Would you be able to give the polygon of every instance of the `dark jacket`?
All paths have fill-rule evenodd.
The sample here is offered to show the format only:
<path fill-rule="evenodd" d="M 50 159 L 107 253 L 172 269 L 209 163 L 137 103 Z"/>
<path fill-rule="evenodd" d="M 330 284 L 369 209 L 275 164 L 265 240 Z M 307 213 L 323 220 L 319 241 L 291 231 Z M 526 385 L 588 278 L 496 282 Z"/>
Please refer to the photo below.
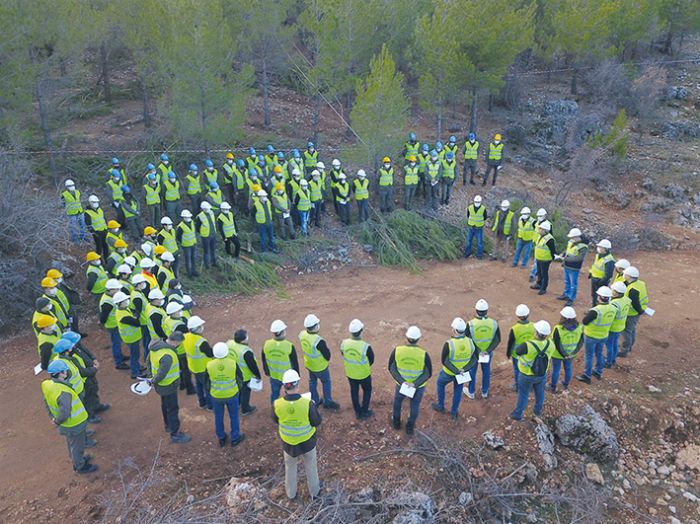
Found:
<path fill-rule="evenodd" d="M 413 383 L 415 387 L 419 387 L 428 381 L 432 374 L 432 365 L 429 353 L 425 352 L 425 366 L 423 371 Z M 395 347 L 390 356 L 388 368 L 390 373 L 396 382 L 400 384 L 406 381 L 401 375 L 398 370 L 395 357 L 396 348 Z"/>

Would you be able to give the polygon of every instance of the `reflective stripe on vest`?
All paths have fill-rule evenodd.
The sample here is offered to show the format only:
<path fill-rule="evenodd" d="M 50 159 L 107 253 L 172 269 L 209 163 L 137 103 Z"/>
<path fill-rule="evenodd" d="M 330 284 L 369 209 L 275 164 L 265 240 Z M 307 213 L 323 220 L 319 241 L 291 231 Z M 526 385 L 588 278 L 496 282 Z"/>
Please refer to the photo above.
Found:
<path fill-rule="evenodd" d="M 309 413 L 310 400 L 303 397 L 297 400 L 289 401 L 283 398 L 275 399 L 273 408 L 279 424 L 278 431 L 279 435 L 283 442 L 290 445 L 297 445 L 306 441 L 314 435 L 317 430 L 310 424 Z"/>
<path fill-rule="evenodd" d="M 299 333 L 299 338 L 303 355 L 304 364 L 307 369 L 312 372 L 320 372 L 324 370 L 328 367 L 328 362 L 318 350 L 317 345 L 323 339 L 317 334 L 304 330 Z"/>
<path fill-rule="evenodd" d="M 210 185 L 213 183 L 217 183 L 218 185 L 218 170 L 214 169 L 210 170 L 205 168 L 203 172 L 204 175 L 208 184 Z"/>
<path fill-rule="evenodd" d="M 625 295 L 629 297 L 630 291 L 635 288 L 639 294 L 639 299 L 640 305 L 644 311 L 648 304 L 649 300 L 647 288 L 645 282 L 640 280 L 636 280 L 628 284 Z M 636 316 L 639 314 L 634 307 L 630 307 L 628 312 L 628 316 Z"/>
<path fill-rule="evenodd" d="M 442 164 L 443 170 L 442 177 L 449 179 L 454 179 L 457 165 L 455 159 L 451 162 L 443 159 Z"/>
<path fill-rule="evenodd" d="M 179 193 L 180 186 L 179 181 L 176 179 L 174 183 L 171 183 L 169 179 L 163 181 L 165 189 L 165 201 L 176 201 L 180 199 L 180 191 Z"/>
<path fill-rule="evenodd" d="M 226 399 L 234 397 L 239 392 L 236 376 L 237 364 L 236 360 L 227 356 L 223 358 L 209 360 L 206 366 L 206 370 L 210 380 L 210 393 L 213 398 L 222 399 Z"/>
<path fill-rule="evenodd" d="M 488 159 L 494 161 L 500 161 L 502 158 L 502 151 L 504 146 L 503 143 L 495 144 L 490 142 L 489 148 Z"/>
<path fill-rule="evenodd" d="M 433 181 L 439 177 L 441 165 L 441 163 L 439 160 L 435 162 L 431 161 L 427 162 L 427 174 L 430 180 Z"/>
<path fill-rule="evenodd" d="M 151 365 L 152 374 L 155 378 L 160 368 L 160 361 L 164 356 L 169 355 L 172 361 L 170 369 L 166 375 L 157 385 L 164 387 L 170 385 L 178 379 L 180 374 L 180 368 L 178 358 L 174 350 L 167 348 L 159 348 L 159 349 L 149 351 L 149 358 Z"/>
<path fill-rule="evenodd" d="M 417 156 L 419 152 L 420 147 L 420 143 L 418 142 L 417 142 L 413 144 L 410 142 L 406 142 L 404 148 L 405 146 L 405 158 L 407 161 L 410 156 Z"/>
<path fill-rule="evenodd" d="M 237 360 L 239 369 L 241 370 L 242 377 L 244 382 L 247 382 L 255 376 L 246 363 L 245 358 L 246 353 L 253 351 L 248 346 L 238 343 L 233 340 L 229 340 L 227 343 L 229 350 L 229 355 Z"/>
<path fill-rule="evenodd" d="M 123 192 L 121 188 L 123 183 L 115 183 L 110 179 L 106 184 L 110 187 L 112 200 L 116 202 L 123 200 Z"/>
<path fill-rule="evenodd" d="M 161 188 L 158 182 L 154 188 L 151 184 L 144 185 L 145 195 L 145 201 L 147 205 L 155 205 L 161 203 Z"/>
<path fill-rule="evenodd" d="M 123 319 L 128 316 L 134 316 L 133 312 L 129 306 L 125 309 L 117 308 L 116 313 L 115 313 L 118 325 L 118 330 L 121 338 L 124 343 L 129 344 L 140 341 L 142 336 L 140 326 L 133 326 L 122 322 Z"/>
<path fill-rule="evenodd" d="M 369 195 L 369 180 L 365 178 L 364 180 L 355 179 L 353 182 L 355 194 L 355 200 L 364 200 L 368 199 Z"/>
<path fill-rule="evenodd" d="M 544 353 L 548 356 L 551 351 L 549 340 L 534 340 L 527 343 L 527 353 L 518 357 L 518 368 L 519 372 L 532 377 L 534 374 L 531 368 L 538 354 L 537 348 L 539 352 Z"/>
<path fill-rule="evenodd" d="M 80 200 L 81 194 L 79 190 L 71 191 L 66 190 L 62 194 L 65 204 L 65 208 L 66 214 L 70 216 L 77 215 L 83 212 L 83 208 Z"/>
<path fill-rule="evenodd" d="M 304 166 L 308 169 L 316 167 L 318 156 L 318 151 L 314 150 L 311 154 L 308 150 L 303 152 L 304 162 Z"/>
<path fill-rule="evenodd" d="M 186 333 L 184 337 L 183 344 L 187 360 L 188 368 L 194 373 L 202 373 L 206 371 L 207 362 L 210 360 L 200 349 L 202 344 L 205 340 L 201 335 L 193 333 Z"/>
<path fill-rule="evenodd" d="M 100 311 L 105 303 L 112 305 L 112 308 L 106 321 L 104 325 L 105 329 L 112 329 L 117 327 L 116 313 L 114 303 L 113 305 L 112 297 L 105 292 L 100 299 L 99 303 Z"/>
<path fill-rule="evenodd" d="M 63 383 L 50 380 L 44 380 L 41 384 L 41 389 L 45 400 L 51 414 L 55 418 L 60 416 L 60 409 L 58 403 L 58 399 L 63 392 L 68 393 L 71 397 L 71 409 L 69 417 L 59 425 L 68 428 L 77 426 L 87 420 L 88 416 L 84 406 L 77 393 L 69 386 Z"/>
<path fill-rule="evenodd" d="M 542 261 L 550 261 L 553 259 L 552 254 L 548 246 L 547 247 L 547 242 L 553 238 L 551 234 L 548 233 L 543 236 L 540 236 L 537 240 L 535 246 L 535 259 Z"/>
<path fill-rule="evenodd" d="M 465 337 L 453 338 L 448 341 L 449 352 L 448 359 L 452 366 L 459 370 L 463 369 L 472 361 L 475 354 L 475 347 L 473 341 L 469 338 Z M 454 376 L 455 374 L 444 365 L 442 369 L 448 376 Z"/>
<path fill-rule="evenodd" d="M 588 337 L 595 339 L 603 339 L 607 338 L 611 326 L 616 314 L 616 308 L 610 304 L 599 304 L 592 309 L 597 313 L 595 320 L 584 327 L 584 334 Z"/>
<path fill-rule="evenodd" d="M 193 247 L 196 243 L 196 235 L 194 225 L 191 221 L 189 223 L 183 220 L 183 221 L 179 223 L 177 227 L 181 230 L 181 247 Z"/>
<path fill-rule="evenodd" d="M 356 380 L 363 380 L 371 374 L 371 368 L 367 354 L 369 346 L 365 341 L 353 339 L 346 339 L 341 342 L 340 348 L 343 358 L 345 374 L 348 378 Z"/>
<path fill-rule="evenodd" d="M 272 217 L 271 205 L 268 199 L 264 204 L 259 199 L 254 202 L 256 212 L 255 215 L 256 223 L 261 224 L 265 224 L 270 222 Z"/>
<path fill-rule="evenodd" d="M 503 233 L 505 236 L 509 236 L 510 234 L 512 224 L 512 220 L 514 213 L 510 210 L 506 212 L 506 215 L 502 225 Z M 492 231 L 496 232 L 499 225 L 500 216 L 503 212 L 500 208 L 496 210 Z"/>
<path fill-rule="evenodd" d="M 170 253 L 175 254 L 178 250 L 178 245 L 176 239 L 176 234 L 173 229 L 169 230 L 162 228 L 158 235 L 161 241 L 160 242 Z"/>
<path fill-rule="evenodd" d="M 425 368 L 425 358 L 426 352 L 418 346 L 404 345 L 395 347 L 395 360 L 398 372 L 406 382 L 414 382 L 423 372 Z M 426 387 L 424 382 L 420 387 Z"/>
<path fill-rule="evenodd" d="M 469 321 L 469 327 L 470 337 L 474 342 L 479 351 L 484 352 L 487 350 L 493 339 L 496 333 L 497 323 L 494 319 L 487 318 L 476 318 Z"/>
<path fill-rule="evenodd" d="M 464 160 L 478 160 L 478 155 L 479 143 L 480 142 L 476 141 L 472 144 L 471 142 L 467 141 L 464 148 Z"/>
<path fill-rule="evenodd" d="M 567 357 L 573 355 L 578 345 L 580 339 L 583 333 L 583 326 L 579 323 L 574 330 L 564 329 L 562 325 L 558 324 L 553 329 L 559 333 L 560 345 L 563 352 Z M 559 352 L 553 353 L 553 358 L 562 358 L 557 356 Z"/>
<path fill-rule="evenodd" d="M 310 193 L 310 201 L 315 202 L 322 200 L 323 196 L 322 190 L 323 184 L 321 180 L 316 181 L 312 179 L 309 183 Z M 293 185 L 290 181 L 290 184 L 293 188 Z"/>
<path fill-rule="evenodd" d="M 524 222 L 522 218 L 518 220 L 518 238 L 526 242 L 532 241 L 535 233 L 534 223 L 534 219 L 528 217 Z"/>
<path fill-rule="evenodd" d="M 380 178 L 379 176 L 379 185 L 385 187 L 393 185 L 393 179 L 394 171 L 392 166 L 388 170 L 383 168 L 379 169 Z"/>
<path fill-rule="evenodd" d="M 631 301 L 627 295 L 613 299 L 610 304 L 616 309 L 616 315 L 611 325 L 610 330 L 611 333 L 618 333 L 623 331 L 625 327 L 628 314 L 631 307 Z"/>
<path fill-rule="evenodd" d="M 84 390 L 84 386 L 85 380 L 81 376 L 78 368 L 73 361 L 69 358 L 56 355 L 53 360 L 61 361 L 65 363 L 68 367 L 70 371 L 70 375 L 67 380 L 74 392 L 79 396 Z"/>
<path fill-rule="evenodd" d="M 605 277 L 605 267 L 608 262 L 615 260 L 611 252 L 601 256 L 598 252 L 596 254 L 594 261 L 589 271 L 592 278 L 596 278 L 600 279 Z"/>
<path fill-rule="evenodd" d="M 277 380 L 281 380 L 283 373 L 292 368 L 290 357 L 293 346 L 288 340 L 281 340 L 269 339 L 264 343 L 263 352 L 271 378 Z"/>
<path fill-rule="evenodd" d="M 298 194 L 299 199 L 297 205 L 297 211 L 307 211 L 311 209 L 311 201 L 312 201 L 309 190 L 305 190 L 299 187 Z"/>
<path fill-rule="evenodd" d="M 485 206 L 482 205 L 477 208 L 471 203 L 468 208 L 469 215 L 468 220 L 468 227 L 483 227 L 485 224 L 485 217 L 486 211 Z"/>
<path fill-rule="evenodd" d="M 95 232 L 104 231 L 107 229 L 106 222 L 102 208 L 97 208 L 96 210 L 90 209 L 86 209 L 86 214 L 88 214 L 90 218 L 90 226 Z"/>
<path fill-rule="evenodd" d="M 208 238 L 214 234 L 214 220 L 213 213 L 209 211 L 209 212 L 202 211 L 196 216 L 199 220 L 199 233 L 200 237 L 204 238 Z"/>
<path fill-rule="evenodd" d="M 417 185 L 419 180 L 418 169 L 419 169 L 418 165 L 413 166 L 407 165 L 404 169 L 405 176 L 404 181 L 404 185 Z"/>
<path fill-rule="evenodd" d="M 191 195 L 189 196 L 200 194 L 202 190 L 200 182 L 199 175 L 195 176 L 189 174 L 185 176 L 188 183 L 187 188 L 187 195 Z"/>
<path fill-rule="evenodd" d="M 233 213 L 229 212 L 227 213 L 222 213 L 216 218 L 220 223 L 221 221 L 224 238 L 230 238 L 236 235 L 237 233 L 234 221 Z"/>

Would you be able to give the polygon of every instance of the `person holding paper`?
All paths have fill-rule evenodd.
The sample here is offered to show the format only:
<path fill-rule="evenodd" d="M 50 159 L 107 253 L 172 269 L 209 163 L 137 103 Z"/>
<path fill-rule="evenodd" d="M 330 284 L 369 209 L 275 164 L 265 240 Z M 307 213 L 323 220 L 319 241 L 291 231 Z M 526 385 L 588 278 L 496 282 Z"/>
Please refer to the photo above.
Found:
<path fill-rule="evenodd" d="M 612 290 L 606 286 L 601 286 L 596 291 L 598 304 L 587 312 L 582 321 L 584 326 L 585 344 L 585 372 L 575 378 L 580 381 L 590 385 L 592 375 L 601 380 L 604 366 L 603 349 L 608 337 L 610 329 L 616 315 L 616 308 L 609 303 L 612 296 Z M 595 355 L 595 368 L 593 371 L 593 361 Z"/>
<path fill-rule="evenodd" d="M 228 410 L 231 430 L 230 439 L 230 447 L 235 447 L 245 439 L 245 435 L 240 432 L 239 411 L 239 389 L 243 379 L 241 371 L 237 364 L 237 360 L 230 357 L 229 349 L 226 343 L 220 342 L 213 345 L 213 358 L 206 363 L 206 372 L 208 376 L 209 393 L 212 400 L 215 422 L 215 430 L 220 448 L 226 445 L 226 435 L 224 423 L 224 411 Z"/>
<path fill-rule="evenodd" d="M 514 351 L 518 356 L 519 375 L 518 384 L 518 396 L 516 405 L 510 417 L 517 421 L 521 421 L 529 400 L 530 389 L 534 389 L 535 397 L 534 415 L 538 418 L 542 414 L 545 398 L 545 387 L 547 379 L 547 370 L 553 350 L 553 344 L 548 338 L 551 333 L 551 326 L 547 321 L 541 320 L 535 323 L 535 340 L 527 342 L 516 347 Z"/>
<path fill-rule="evenodd" d="M 294 347 L 290 341 L 286 340 L 286 333 L 287 325 L 281 320 L 274 320 L 271 325 L 270 330 L 274 338 L 264 341 L 262 356 L 263 369 L 266 375 L 270 377 L 271 395 L 271 405 L 279 397 L 284 372 L 289 369 L 299 372 L 299 366 L 296 351 Z"/>
<path fill-rule="evenodd" d="M 374 414 L 369 408 L 372 390 L 371 366 L 374 362 L 374 353 L 371 346 L 362 339 L 362 332 L 365 325 L 358 319 L 353 319 L 348 327 L 352 338 L 346 338 L 341 342 L 340 349 L 343 359 L 345 374 L 349 381 L 352 403 L 357 419 L 368 419 Z M 359 401 L 359 388 L 362 388 L 362 402 Z"/>
<path fill-rule="evenodd" d="M 492 353 L 499 344 L 501 340 L 500 329 L 496 320 L 492 319 L 488 316 L 488 311 L 489 305 L 485 299 L 479 299 L 475 305 L 476 313 L 476 317 L 468 322 L 466 336 L 472 339 L 479 353 L 478 361 L 481 366 L 482 376 L 482 384 L 481 395 L 485 400 L 489 396 L 491 361 Z M 470 372 L 471 379 L 469 382 L 467 397 L 473 400 L 475 397 L 477 366 L 474 366 Z"/>
<path fill-rule="evenodd" d="M 192 316 L 187 321 L 187 327 L 188 331 L 184 336 L 182 347 L 184 349 L 188 368 L 195 379 L 195 388 L 198 399 L 199 407 L 205 409 L 213 410 L 212 402 L 209 390 L 209 378 L 206 369 L 207 362 L 213 357 L 213 350 L 209 343 L 203 335 L 205 321 L 198 316 Z"/>
<path fill-rule="evenodd" d="M 641 315 L 646 312 L 649 300 L 646 283 L 639 279 L 639 271 L 635 266 L 630 266 L 623 273 L 627 287 L 626 291 L 626 295 L 631 301 L 631 307 L 630 307 L 623 332 L 622 348 L 618 355 L 620 357 L 627 357 L 631 351 L 635 342 L 637 325 Z"/>
<path fill-rule="evenodd" d="M 574 308 L 570 306 L 566 306 L 560 312 L 561 317 L 559 322 L 553 329 L 552 340 L 556 349 L 552 353 L 552 371 L 550 387 L 550 392 L 557 393 L 557 387 L 562 365 L 564 368 L 564 377 L 562 385 L 562 390 L 567 390 L 572 377 L 572 366 L 573 360 L 578 352 L 579 352 L 583 342 L 583 326 L 578 322 Z"/>
<path fill-rule="evenodd" d="M 278 426 L 278 433 L 282 442 L 285 467 L 285 490 L 289 499 L 295 499 L 297 494 L 297 467 L 300 456 L 303 460 L 309 492 L 312 499 L 319 495 L 320 489 L 320 482 L 317 469 L 316 428 L 321 424 L 322 419 L 314 401 L 303 397 L 299 391 L 300 376 L 295 369 L 287 369 L 280 378 L 284 388 L 284 396 L 274 401 L 272 414 L 273 420 Z"/>
<path fill-rule="evenodd" d="M 457 419 L 464 385 L 469 379 L 469 372 L 477 363 L 477 352 L 472 339 L 466 337 L 467 324 L 464 319 L 457 317 L 452 321 L 452 338 L 444 343 L 441 356 L 442 368 L 437 380 L 437 393 L 438 401 L 432 404 L 433 409 L 441 413 L 445 413 L 445 392 L 447 384 L 453 383 L 453 394 L 450 414 L 453 420 Z"/>
<path fill-rule="evenodd" d="M 625 295 L 627 287 L 623 282 L 618 281 L 611 284 L 612 296 L 611 305 L 616 309 L 616 316 L 612 323 L 606 343 L 606 352 L 605 367 L 610 368 L 614 365 L 618 354 L 620 333 L 624 330 L 626 324 L 626 320 L 632 303 L 630 298 Z"/>
<path fill-rule="evenodd" d="M 239 399 L 241 411 L 241 415 L 246 416 L 256 411 L 256 406 L 250 406 L 250 400 L 251 390 L 249 386 L 251 379 L 261 380 L 261 375 L 255 355 L 248 344 L 248 336 L 247 331 L 243 329 L 239 329 L 234 334 L 234 339 L 227 342 L 230 355 L 237 360 L 240 371 L 241 370 L 243 381 L 240 387 Z"/>
<path fill-rule="evenodd" d="M 518 356 L 513 352 L 514 348 L 528 341 L 533 340 L 535 335 L 534 324 L 529 319 L 529 315 L 530 311 L 527 305 L 521 304 L 516 307 L 515 314 L 519 321 L 511 327 L 509 334 L 507 345 L 507 357 L 512 359 L 514 382 L 510 389 L 517 391 L 518 374 L 519 375 L 517 360 Z"/>
<path fill-rule="evenodd" d="M 312 400 L 325 408 L 336 411 L 341 407 L 332 398 L 331 374 L 328 368 L 331 354 L 325 340 L 318 334 L 320 327 L 320 319 L 314 314 L 308 314 L 304 320 L 304 330 L 299 333 L 299 338 L 303 354 L 304 364 L 309 373 L 309 383 Z M 319 379 L 322 383 L 323 399 L 319 397 L 317 386 Z"/>
<path fill-rule="evenodd" d="M 430 357 L 426 351 L 418 345 L 422 334 L 418 326 L 410 326 L 406 332 L 407 345 L 398 345 L 392 352 L 389 361 L 389 371 L 396 382 L 393 404 L 392 422 L 394 429 L 401 429 L 401 407 L 405 397 L 410 398 L 410 412 L 406 427 L 406 433 L 411 436 L 414 432 L 415 424 L 419 414 L 420 404 L 425 390 L 425 386 L 432 373 L 432 367 Z"/>

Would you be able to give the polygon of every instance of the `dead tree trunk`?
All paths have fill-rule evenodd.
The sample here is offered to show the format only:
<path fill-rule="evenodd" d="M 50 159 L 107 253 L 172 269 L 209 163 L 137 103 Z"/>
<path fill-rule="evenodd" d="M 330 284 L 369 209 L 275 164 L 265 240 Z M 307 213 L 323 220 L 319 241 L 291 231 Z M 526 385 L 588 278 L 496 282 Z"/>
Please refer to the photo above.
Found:
<path fill-rule="evenodd" d="M 269 78 L 267 64 L 267 60 L 265 56 L 263 56 L 261 62 L 261 84 L 263 99 L 264 125 L 265 128 L 269 128 L 271 125 L 271 119 L 269 97 Z"/>
<path fill-rule="evenodd" d="M 438 97 L 437 105 L 436 120 L 436 141 L 440 140 L 442 127 L 443 113 L 443 102 L 442 97 Z"/>
<path fill-rule="evenodd" d="M 469 127 L 471 132 L 476 133 L 477 131 L 477 104 L 478 100 L 477 93 L 477 89 L 472 87 L 472 96 L 470 116 L 470 123 Z"/>
<path fill-rule="evenodd" d="M 149 109 L 150 100 L 147 83 L 145 75 L 141 74 L 140 79 L 141 88 L 142 106 L 142 110 L 144 126 L 146 128 L 150 128 L 152 125 L 152 121 Z"/>
<path fill-rule="evenodd" d="M 42 81 L 38 76 L 37 78 L 35 88 L 35 94 L 40 120 L 40 126 L 48 156 L 50 172 L 54 182 L 56 184 L 58 176 L 56 163 L 54 155 L 52 139 L 49 123 L 49 118 L 47 102 Z"/>
<path fill-rule="evenodd" d="M 105 43 L 103 42 L 100 47 L 100 68 L 101 76 L 100 80 L 103 86 L 103 91 L 104 101 L 108 103 L 112 102 L 111 85 L 109 70 L 108 51 Z"/>

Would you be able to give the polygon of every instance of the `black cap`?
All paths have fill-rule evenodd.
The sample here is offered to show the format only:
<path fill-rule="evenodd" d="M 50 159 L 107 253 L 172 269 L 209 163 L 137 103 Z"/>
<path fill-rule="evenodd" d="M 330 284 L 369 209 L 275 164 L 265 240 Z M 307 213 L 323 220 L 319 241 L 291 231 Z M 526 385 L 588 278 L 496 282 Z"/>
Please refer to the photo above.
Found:
<path fill-rule="evenodd" d="M 36 310 L 41 310 L 51 303 L 49 302 L 51 302 L 48 298 L 44 297 L 38 297 L 35 302 L 35 306 Z"/>
<path fill-rule="evenodd" d="M 240 343 L 246 340 L 248 335 L 247 336 L 247 331 L 243 329 L 238 329 L 234 334 L 234 340 L 236 343 Z"/>

